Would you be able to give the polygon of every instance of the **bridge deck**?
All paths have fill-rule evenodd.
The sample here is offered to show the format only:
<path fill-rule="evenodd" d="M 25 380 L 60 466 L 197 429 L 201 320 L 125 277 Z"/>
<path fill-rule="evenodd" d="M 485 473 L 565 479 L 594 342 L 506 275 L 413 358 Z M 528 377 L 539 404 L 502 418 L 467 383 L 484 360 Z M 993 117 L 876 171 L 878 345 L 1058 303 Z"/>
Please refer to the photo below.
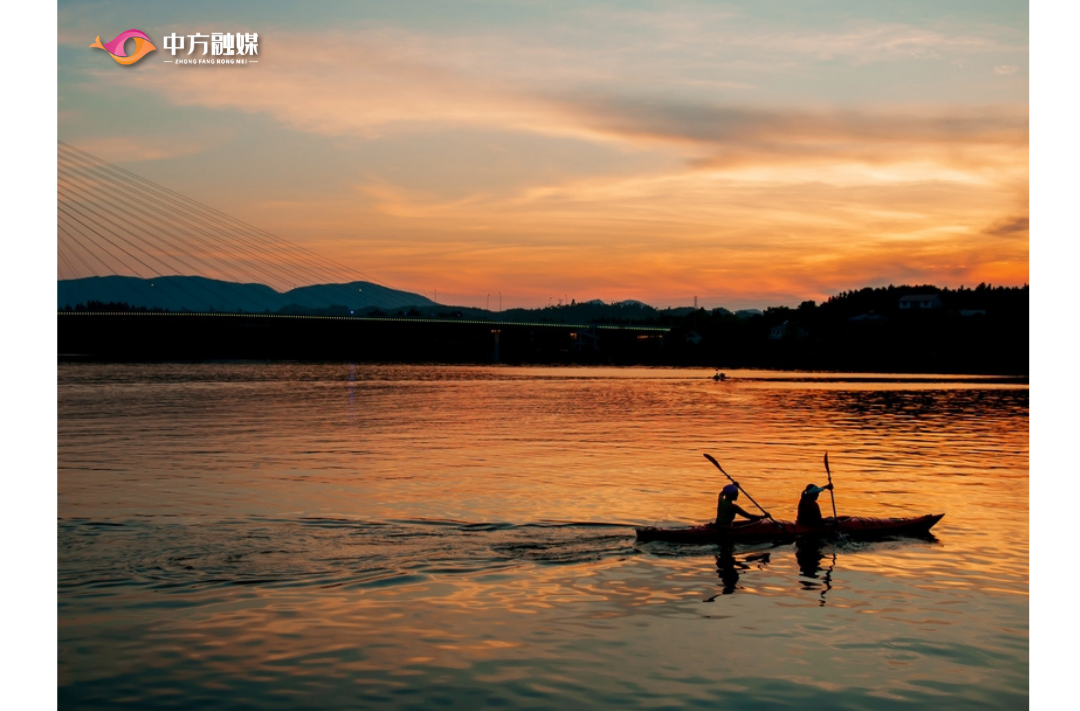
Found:
<path fill-rule="evenodd" d="M 406 362 L 541 363 L 657 364 L 668 328 L 652 326 L 527 323 L 496 321 L 226 313 L 58 311 L 58 350 L 59 356 L 124 360 L 217 359 L 317 359 Z"/>

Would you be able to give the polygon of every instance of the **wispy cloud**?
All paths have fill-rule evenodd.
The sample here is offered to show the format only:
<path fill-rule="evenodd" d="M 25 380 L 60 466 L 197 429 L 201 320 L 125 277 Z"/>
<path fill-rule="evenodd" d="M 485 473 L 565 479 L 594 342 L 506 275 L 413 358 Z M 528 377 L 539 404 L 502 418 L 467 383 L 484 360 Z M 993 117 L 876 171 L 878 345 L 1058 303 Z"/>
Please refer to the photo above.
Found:
<path fill-rule="evenodd" d="M 900 24 L 860 22 L 838 31 L 813 34 L 793 31 L 766 34 L 760 37 L 732 38 L 742 46 L 763 48 L 779 53 L 801 54 L 822 59 L 846 58 L 859 62 L 888 61 L 915 58 L 940 59 L 1001 52 L 1021 52 L 1026 50 L 1024 39 L 1018 32 L 989 29 L 981 34 L 961 31 L 952 33 Z"/>
<path fill-rule="evenodd" d="M 833 110 L 804 108 L 760 109 L 677 102 L 652 102 L 639 98 L 588 98 L 566 106 L 582 125 L 610 137 L 636 143 L 668 143 L 684 147 L 693 166 L 713 169 L 782 164 L 934 164 L 960 170 L 1004 164 L 1015 167 L 1017 159 L 1026 160 L 1028 121 L 1025 109 L 1012 107 L 903 107 Z"/>
<path fill-rule="evenodd" d="M 646 46 L 652 51 L 677 48 L 681 54 L 716 60 L 731 49 L 745 53 L 748 49 L 759 58 L 767 57 L 772 63 L 782 56 L 827 60 L 845 59 L 858 63 L 901 61 L 913 58 L 953 60 L 974 55 L 997 53 L 1022 53 L 1027 51 L 1027 32 L 1016 28 L 985 24 L 975 25 L 959 22 L 923 26 L 866 19 L 852 19 L 835 23 L 827 29 L 809 29 L 779 18 L 767 23 L 732 11 L 698 6 L 691 9 L 670 6 L 662 11 L 587 9 L 580 12 L 590 20 L 589 26 L 615 27 L 642 39 L 631 47 L 636 51 Z"/>
<path fill-rule="evenodd" d="M 985 234 L 996 237 L 1010 237 L 1028 234 L 1029 228 L 1029 218 L 1027 214 L 1021 215 L 1014 215 L 1003 218 L 996 221 L 985 230 Z"/>
<path fill-rule="evenodd" d="M 297 35 L 279 40 L 278 47 L 320 47 L 320 51 L 265 50 L 259 67 L 216 70 L 186 67 L 122 78 L 181 105 L 266 114 L 297 131 L 336 136 L 376 137 L 406 131 L 426 131 L 461 126 L 574 137 L 614 143 L 632 150 L 682 150 L 695 165 L 732 165 L 758 160 L 815 161 L 840 159 L 878 163 L 921 157 L 919 147 L 932 147 L 937 159 L 969 163 L 996 160 L 989 146 L 1025 147 L 1027 139 L 1026 107 L 899 106 L 856 109 L 756 108 L 748 104 L 675 96 L 648 84 L 629 90 L 593 86 L 600 63 L 589 63 L 583 75 L 572 69 L 582 63 L 550 51 L 532 50 L 524 60 L 505 48 L 478 49 L 462 41 L 403 36 L 397 31 L 365 32 L 358 37 Z M 496 61 L 506 51 L 512 61 Z M 528 69 L 509 69 L 515 62 Z"/>

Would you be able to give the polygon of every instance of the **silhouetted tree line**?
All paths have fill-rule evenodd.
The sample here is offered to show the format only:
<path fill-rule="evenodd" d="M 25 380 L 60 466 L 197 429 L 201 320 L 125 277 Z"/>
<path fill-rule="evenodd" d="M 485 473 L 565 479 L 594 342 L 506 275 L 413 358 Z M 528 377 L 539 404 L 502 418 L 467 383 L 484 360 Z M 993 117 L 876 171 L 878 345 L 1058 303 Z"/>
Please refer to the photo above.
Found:
<path fill-rule="evenodd" d="M 853 371 L 1027 374 L 1029 365 L 1029 287 L 998 287 L 982 284 L 974 288 L 944 289 L 926 285 L 870 288 L 840 293 L 820 305 L 808 300 L 796 308 L 782 307 L 768 308 L 762 315 L 743 319 L 730 314 L 699 311 L 673 320 L 667 357 L 678 363 L 726 368 L 757 367 Z M 938 296 L 941 308 L 900 308 L 903 296 Z"/>
<path fill-rule="evenodd" d="M 157 307 L 153 308 L 149 308 L 145 306 L 133 306 L 125 302 L 104 302 L 96 300 L 91 300 L 86 303 L 80 303 L 74 306 L 66 305 L 63 310 L 68 312 L 72 311 L 91 312 L 145 312 L 162 313 L 167 310 Z"/>
<path fill-rule="evenodd" d="M 1028 309 L 1028 286 L 1018 287 L 1001 287 L 982 283 L 974 288 L 961 287 L 955 290 L 928 285 L 918 286 L 893 286 L 874 288 L 866 288 L 856 291 L 843 292 L 831 298 L 820 306 L 828 313 L 842 314 L 851 317 L 870 312 L 874 312 L 886 315 L 899 312 L 899 301 L 903 296 L 926 295 L 936 295 L 941 299 L 943 310 L 982 310 L 999 312 L 1021 310 L 1026 313 Z"/>
<path fill-rule="evenodd" d="M 569 303 L 547 306 L 537 309 L 509 309 L 496 315 L 499 321 L 564 324 L 643 325 L 655 325 L 663 322 L 665 312 L 641 303 L 606 304 L 595 302 L 587 302 L 579 303 L 572 299 Z"/>

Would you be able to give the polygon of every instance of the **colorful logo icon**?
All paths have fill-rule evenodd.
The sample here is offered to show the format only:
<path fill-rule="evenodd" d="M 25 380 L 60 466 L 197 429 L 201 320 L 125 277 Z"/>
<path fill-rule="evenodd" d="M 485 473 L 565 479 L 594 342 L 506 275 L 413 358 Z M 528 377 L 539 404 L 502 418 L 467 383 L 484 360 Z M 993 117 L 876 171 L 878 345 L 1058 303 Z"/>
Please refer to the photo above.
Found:
<path fill-rule="evenodd" d="M 103 45 L 99 35 L 89 48 L 101 48 L 108 52 L 113 59 L 120 64 L 129 65 L 138 61 L 156 48 L 149 40 L 148 36 L 140 30 L 134 29 L 129 29 Z M 126 41 L 133 37 L 135 41 L 135 52 L 130 56 L 126 55 L 125 46 Z"/>

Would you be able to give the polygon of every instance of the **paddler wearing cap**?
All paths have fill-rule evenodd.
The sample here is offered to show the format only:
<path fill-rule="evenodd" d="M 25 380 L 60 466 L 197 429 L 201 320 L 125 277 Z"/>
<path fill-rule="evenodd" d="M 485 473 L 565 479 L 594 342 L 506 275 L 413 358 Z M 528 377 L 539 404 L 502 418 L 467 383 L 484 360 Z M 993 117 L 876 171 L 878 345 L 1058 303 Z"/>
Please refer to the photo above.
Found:
<path fill-rule="evenodd" d="M 831 483 L 822 488 L 812 483 L 806 486 L 801 495 L 799 503 L 796 524 L 811 527 L 819 527 L 835 519 L 824 519 L 817 502 L 818 496 L 821 492 L 834 489 Z"/>
<path fill-rule="evenodd" d="M 753 521 L 761 520 L 768 517 L 762 515 L 758 515 L 747 512 L 735 503 L 739 495 L 739 487 L 733 483 L 723 487 L 718 497 L 716 520 L 715 525 L 725 527 L 731 526 L 737 514 Z"/>

